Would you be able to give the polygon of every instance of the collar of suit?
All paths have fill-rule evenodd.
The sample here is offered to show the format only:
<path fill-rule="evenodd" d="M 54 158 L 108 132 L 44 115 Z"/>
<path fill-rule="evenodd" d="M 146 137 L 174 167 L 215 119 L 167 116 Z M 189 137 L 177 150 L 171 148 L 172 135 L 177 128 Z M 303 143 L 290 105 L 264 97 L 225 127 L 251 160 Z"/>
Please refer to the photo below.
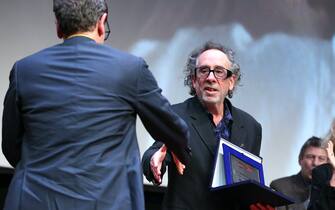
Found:
<path fill-rule="evenodd" d="M 214 155 L 216 153 L 216 149 L 219 142 L 216 139 L 211 120 L 208 115 L 207 111 L 196 96 L 191 98 L 193 106 L 191 106 L 189 111 L 192 125 L 195 129 L 201 138 L 201 139 L 208 148 L 210 152 Z M 224 99 L 228 106 L 230 110 L 234 120 L 232 124 L 231 131 L 231 136 L 228 140 L 233 143 L 237 140 L 245 137 L 245 132 L 243 132 L 244 125 L 235 107 L 231 103 L 228 99 Z M 240 146 L 244 145 L 237 145 Z"/>

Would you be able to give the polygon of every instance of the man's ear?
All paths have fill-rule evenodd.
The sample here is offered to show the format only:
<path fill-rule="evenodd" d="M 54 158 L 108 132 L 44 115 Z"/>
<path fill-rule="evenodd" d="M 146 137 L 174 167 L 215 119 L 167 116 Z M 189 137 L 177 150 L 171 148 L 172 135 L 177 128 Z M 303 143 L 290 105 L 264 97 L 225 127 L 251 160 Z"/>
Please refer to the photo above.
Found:
<path fill-rule="evenodd" d="M 229 79 L 229 90 L 233 90 L 235 86 L 236 80 L 237 78 L 235 74 L 231 74 L 233 75 L 227 79 Z"/>
<path fill-rule="evenodd" d="M 301 164 L 302 160 L 302 159 L 298 159 L 298 162 L 300 166 L 303 165 Z"/>
<path fill-rule="evenodd" d="M 104 13 L 101 17 L 99 21 L 98 22 L 97 30 L 99 37 L 103 36 L 104 38 L 106 29 L 105 27 L 105 23 L 107 20 L 107 13 Z"/>
<path fill-rule="evenodd" d="M 56 26 L 57 36 L 59 39 L 63 39 L 64 38 L 64 34 L 61 30 L 60 25 L 57 19 L 56 22 Z"/>
<path fill-rule="evenodd" d="M 192 86 L 194 89 L 196 84 L 194 83 L 196 83 L 196 79 L 195 75 L 192 75 L 191 78 Z"/>

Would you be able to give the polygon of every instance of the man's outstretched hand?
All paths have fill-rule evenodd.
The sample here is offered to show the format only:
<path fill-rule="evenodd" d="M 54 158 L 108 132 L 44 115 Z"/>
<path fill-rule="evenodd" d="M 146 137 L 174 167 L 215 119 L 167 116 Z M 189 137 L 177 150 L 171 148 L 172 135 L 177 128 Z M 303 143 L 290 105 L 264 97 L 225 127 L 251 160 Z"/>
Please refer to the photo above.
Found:
<path fill-rule="evenodd" d="M 166 156 L 167 148 L 164 143 L 163 146 L 156 152 L 154 154 L 151 158 L 150 163 L 151 170 L 154 176 L 155 182 L 155 184 L 161 184 L 162 181 L 161 176 L 161 170 L 162 164 Z"/>
<path fill-rule="evenodd" d="M 162 180 L 161 173 L 161 168 L 164 160 L 166 156 L 167 150 L 167 148 L 164 143 L 161 148 L 156 152 L 154 154 L 151 158 L 150 163 L 150 167 L 155 179 L 155 184 L 161 184 Z M 177 170 L 180 175 L 184 175 L 183 174 L 185 168 L 185 165 L 180 162 L 176 155 L 172 152 L 171 152 L 173 160 L 175 164 Z"/>

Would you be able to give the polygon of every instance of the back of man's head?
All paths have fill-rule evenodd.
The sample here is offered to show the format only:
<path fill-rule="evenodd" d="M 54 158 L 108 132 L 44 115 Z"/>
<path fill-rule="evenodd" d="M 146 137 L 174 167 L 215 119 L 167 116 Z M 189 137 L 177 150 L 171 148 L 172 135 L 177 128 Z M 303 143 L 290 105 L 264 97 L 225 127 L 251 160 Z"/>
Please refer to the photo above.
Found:
<path fill-rule="evenodd" d="M 65 37 L 69 36 L 73 34 L 82 32 L 86 32 L 94 30 L 96 24 L 99 19 L 104 13 L 108 13 L 108 8 L 105 0 L 53 0 L 53 10 L 61 31 Z"/>

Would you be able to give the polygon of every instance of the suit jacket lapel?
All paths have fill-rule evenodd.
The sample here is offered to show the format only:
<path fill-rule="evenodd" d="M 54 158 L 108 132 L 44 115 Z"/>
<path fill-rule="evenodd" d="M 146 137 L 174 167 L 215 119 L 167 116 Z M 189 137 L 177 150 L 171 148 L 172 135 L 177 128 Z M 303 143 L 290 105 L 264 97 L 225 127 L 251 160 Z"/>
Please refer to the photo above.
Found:
<path fill-rule="evenodd" d="M 231 132 L 231 137 L 230 142 L 242 148 L 245 148 L 245 144 L 244 140 L 246 139 L 246 132 L 244 132 L 245 127 L 241 118 L 236 108 L 232 106 L 230 102 L 228 100 L 230 107 L 230 109 L 232 113 L 233 118 L 233 122 Z"/>
<path fill-rule="evenodd" d="M 189 110 L 191 122 L 192 125 L 200 137 L 201 141 L 205 144 L 209 151 L 214 155 L 216 152 L 217 143 L 213 130 L 211 123 L 208 119 L 209 117 L 199 101 L 196 97 L 194 97 L 191 102 L 190 110 Z"/>

